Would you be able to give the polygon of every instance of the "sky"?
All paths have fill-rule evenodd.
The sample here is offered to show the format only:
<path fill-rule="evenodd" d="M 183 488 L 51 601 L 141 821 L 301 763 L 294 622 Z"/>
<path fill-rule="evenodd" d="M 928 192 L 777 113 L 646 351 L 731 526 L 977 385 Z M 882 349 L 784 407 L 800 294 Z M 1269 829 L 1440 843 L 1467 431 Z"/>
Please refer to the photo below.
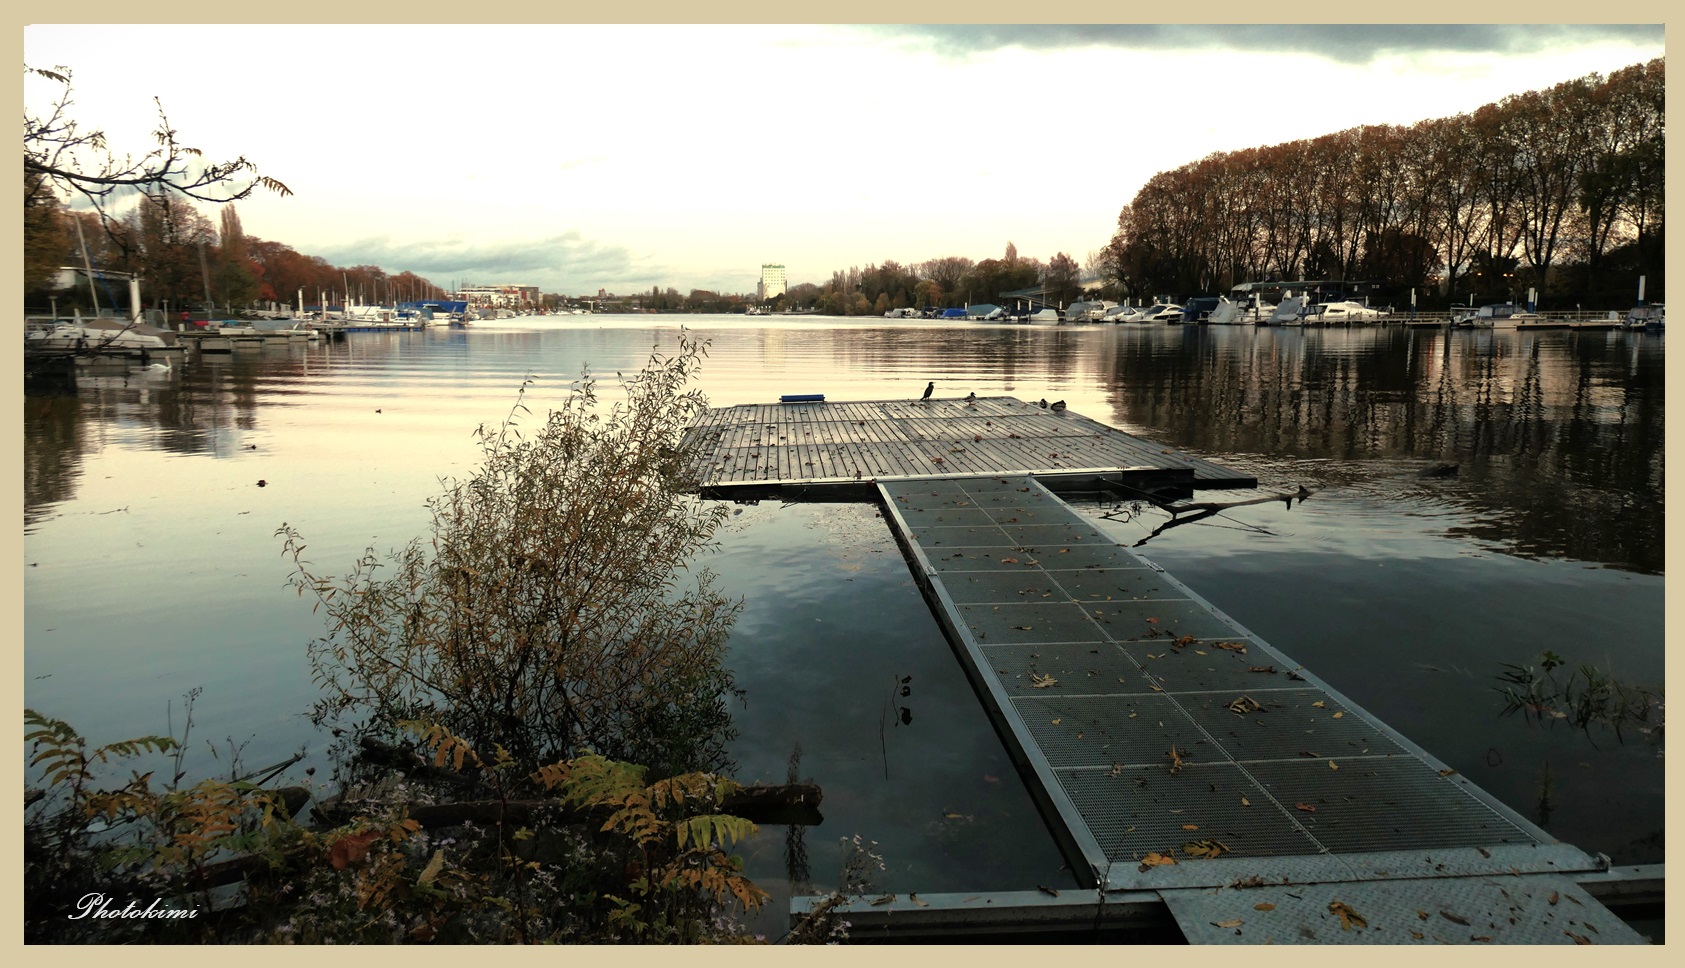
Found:
<path fill-rule="evenodd" d="M 160 101 L 181 141 L 220 161 L 242 155 L 293 191 L 289 197 L 261 192 L 237 204 L 244 232 L 344 266 L 367 264 L 423 275 L 441 286 L 519 284 L 572 295 L 664 289 L 753 292 L 763 263 L 784 264 L 791 284 L 826 282 L 837 269 L 944 257 L 1000 258 L 1008 243 L 1043 262 L 1062 251 L 1083 262 L 1109 240 L 1119 211 L 1152 175 L 1218 152 L 1305 138 L 1364 124 L 1406 123 L 1468 111 L 1507 95 L 1663 56 L 1663 28 L 1651 25 L 749 25 L 34 25 L 23 27 L 23 61 L 29 68 L 71 68 L 75 117 L 84 128 L 102 128 L 118 152 L 145 153 Z M 24 80 L 25 107 L 38 109 L 55 86 Z"/>

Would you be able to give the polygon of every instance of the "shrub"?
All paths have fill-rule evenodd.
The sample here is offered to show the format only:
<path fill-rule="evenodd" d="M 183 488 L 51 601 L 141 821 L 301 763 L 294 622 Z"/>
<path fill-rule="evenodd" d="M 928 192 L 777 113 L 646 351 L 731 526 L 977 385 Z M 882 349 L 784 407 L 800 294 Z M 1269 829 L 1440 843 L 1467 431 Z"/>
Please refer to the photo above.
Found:
<path fill-rule="evenodd" d="M 429 501 L 431 541 L 416 540 L 381 559 L 371 548 L 339 582 L 320 577 L 303 558 L 304 540 L 286 524 L 279 531 L 295 564 L 292 585 L 315 598 L 329 619 L 330 633 L 310 646 L 314 675 L 326 694 L 314 710 L 317 723 L 344 718 L 390 736 L 402 720 L 433 721 L 481 750 L 501 746 L 527 768 L 588 752 L 647 765 L 659 775 L 723 766 L 733 680 L 723 665 L 724 642 L 741 604 L 718 594 L 709 571 L 690 568 L 727 512 L 695 500 L 683 432 L 707 404 L 700 392 L 684 388 L 704 353 L 702 344 L 682 334 L 677 355 L 653 354 L 642 372 L 624 383 L 627 398 L 602 413 L 588 372 L 530 439 L 522 434 L 518 419 L 529 411 L 519 399 L 499 428 L 477 430 L 484 461 L 471 478 L 447 484 L 444 494 Z"/>

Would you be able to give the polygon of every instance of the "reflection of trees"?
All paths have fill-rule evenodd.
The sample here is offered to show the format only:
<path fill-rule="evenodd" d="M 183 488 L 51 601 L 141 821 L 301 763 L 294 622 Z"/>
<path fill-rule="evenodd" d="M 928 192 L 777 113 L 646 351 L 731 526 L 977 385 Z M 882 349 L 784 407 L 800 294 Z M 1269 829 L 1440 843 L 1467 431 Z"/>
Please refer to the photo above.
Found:
<path fill-rule="evenodd" d="M 257 428 L 260 395 L 270 402 L 300 391 L 310 374 L 352 354 L 385 356 L 392 352 L 391 346 L 373 345 L 348 350 L 345 343 L 326 348 L 296 346 L 250 354 L 243 352 L 176 360 L 167 374 L 118 364 L 95 366 L 66 377 L 72 384 L 33 380 L 26 382 L 24 406 L 24 468 L 25 526 L 31 526 L 51 505 L 70 499 L 85 454 L 104 444 L 110 431 L 144 434 L 149 448 L 185 455 L 224 455 L 234 450 L 239 433 Z"/>
<path fill-rule="evenodd" d="M 1663 569 L 1663 363 L 1659 347 L 1623 334 L 1495 334 L 1372 328 L 1347 331 L 1264 332 L 1203 330 L 1178 344 L 1114 340 L 1106 381 L 1113 387 L 1117 418 L 1168 444 L 1210 454 L 1296 459 L 1453 461 L 1462 465 L 1459 478 L 1435 484 L 1435 493 L 1471 507 L 1478 517 L 1459 532 L 1524 555 L 1567 556 L 1657 574 Z"/>
<path fill-rule="evenodd" d="M 26 395 L 24 401 L 23 465 L 24 522 L 26 529 L 34 525 L 50 506 L 70 499 L 80 470 L 85 428 L 79 398 L 73 394 Z"/>

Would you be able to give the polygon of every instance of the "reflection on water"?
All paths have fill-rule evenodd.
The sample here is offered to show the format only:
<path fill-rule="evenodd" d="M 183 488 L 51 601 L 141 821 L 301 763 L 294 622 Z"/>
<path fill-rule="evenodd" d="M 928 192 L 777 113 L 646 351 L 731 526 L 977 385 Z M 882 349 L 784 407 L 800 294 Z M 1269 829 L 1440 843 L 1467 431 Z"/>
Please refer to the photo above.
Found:
<path fill-rule="evenodd" d="M 534 421 L 586 368 L 605 377 L 604 398 L 683 322 L 711 339 L 700 386 L 718 406 L 820 391 L 833 400 L 914 398 L 933 380 L 939 394 L 1065 399 L 1072 410 L 1256 474 L 1265 489 L 1311 488 L 1311 501 L 1241 507 L 1157 536 L 1143 550 L 1198 592 L 1520 812 L 1541 817 L 1565 840 L 1628 862 L 1660 861 L 1662 768 L 1655 752 L 1497 718 L 1493 685 L 1505 662 L 1531 662 L 1545 648 L 1639 684 L 1659 684 L 1662 662 L 1663 341 L 1657 334 L 1454 332 L 1395 329 L 1260 330 L 1238 327 L 1025 327 L 831 320 L 597 317 L 416 334 L 354 334 L 345 342 L 189 359 L 164 372 L 119 368 L 81 375 L 77 395 L 30 393 L 24 399 L 26 703 L 103 741 L 162 730 L 165 705 L 202 684 L 196 731 L 251 742 L 246 761 L 257 766 L 326 746 L 301 717 L 313 697 L 303 647 L 322 625 L 287 589 L 275 529 L 284 521 L 303 532 L 319 569 L 339 573 L 367 546 L 388 550 L 421 533 L 438 480 L 472 468 L 474 427 L 508 414 L 524 381 Z M 1072 882 L 881 520 L 869 504 L 740 507 L 707 562 L 745 602 L 730 660 L 748 700 L 736 713 L 740 778 L 784 783 L 793 771 L 825 788 L 825 825 L 802 833 L 769 828 L 747 846 L 751 873 L 781 897 L 804 879 L 828 888 L 840 861 L 837 839 L 858 833 L 881 844 L 888 890 L 1004 890 Z M 1107 527 L 1130 544 L 1164 522 L 1151 512 Z M 1455 476 L 1419 477 L 1429 464 L 1457 464 Z"/>
<path fill-rule="evenodd" d="M 1286 330 L 1209 327 L 1114 340 L 1096 375 L 1108 384 L 1113 419 L 1167 443 L 1253 467 L 1262 480 L 1321 481 L 1349 486 L 1373 477 L 1406 477 L 1430 462 L 1458 464 L 1458 474 L 1433 492 L 1473 514 L 1458 530 L 1509 553 L 1596 561 L 1649 574 L 1662 573 L 1663 363 L 1660 340 L 1621 333 L 1506 333 L 1379 328 Z"/>

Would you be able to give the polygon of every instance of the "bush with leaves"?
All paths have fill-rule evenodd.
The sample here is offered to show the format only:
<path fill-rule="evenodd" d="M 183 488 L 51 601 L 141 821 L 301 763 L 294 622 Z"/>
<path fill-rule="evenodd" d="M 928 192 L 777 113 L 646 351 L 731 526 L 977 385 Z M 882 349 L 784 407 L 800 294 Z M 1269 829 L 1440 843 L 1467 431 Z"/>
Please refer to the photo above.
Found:
<path fill-rule="evenodd" d="M 32 798 L 25 825 L 25 938 L 33 942 L 563 942 L 751 942 L 737 918 L 760 908 L 767 896 L 749 881 L 729 847 L 756 830 L 755 824 L 717 809 L 738 784 L 713 774 L 689 773 L 648 783 L 643 768 L 590 755 L 521 774 L 503 749 L 486 762 L 465 742 L 437 726 L 406 722 L 439 766 L 476 769 L 501 796 L 520 785 L 548 794 L 550 809 L 507 814 L 498 822 L 429 828 L 406 814 L 411 789 L 399 781 L 336 827 L 304 828 L 278 809 L 278 797 L 247 783 L 207 780 L 190 787 L 153 790 L 149 774 L 136 773 L 113 790 L 98 786 L 96 768 L 178 748 L 172 737 L 146 737 L 93 748 L 67 724 L 26 710 L 25 725 L 42 786 Z M 109 899 L 106 909 L 177 912 L 181 917 L 89 917 L 89 898 Z"/>
<path fill-rule="evenodd" d="M 723 664 L 725 637 L 741 605 L 716 592 L 710 572 L 691 568 L 727 512 L 696 500 L 683 433 L 707 404 L 699 391 L 684 389 L 705 350 L 682 332 L 676 355 L 653 354 L 643 371 L 625 382 L 625 400 L 602 412 L 588 372 L 530 438 L 518 424 L 528 409 L 519 401 L 500 427 L 477 431 L 484 460 L 476 472 L 429 502 L 432 535 L 382 557 L 370 549 L 344 579 L 320 577 L 303 557 L 303 538 L 287 525 L 280 530 L 296 568 L 291 582 L 327 614 L 331 632 L 309 648 L 315 676 L 326 695 L 315 708 L 317 723 L 347 718 L 388 736 L 402 719 L 435 722 L 484 750 L 500 745 L 527 767 L 589 752 L 647 765 L 660 774 L 722 766 L 733 684 Z"/>

